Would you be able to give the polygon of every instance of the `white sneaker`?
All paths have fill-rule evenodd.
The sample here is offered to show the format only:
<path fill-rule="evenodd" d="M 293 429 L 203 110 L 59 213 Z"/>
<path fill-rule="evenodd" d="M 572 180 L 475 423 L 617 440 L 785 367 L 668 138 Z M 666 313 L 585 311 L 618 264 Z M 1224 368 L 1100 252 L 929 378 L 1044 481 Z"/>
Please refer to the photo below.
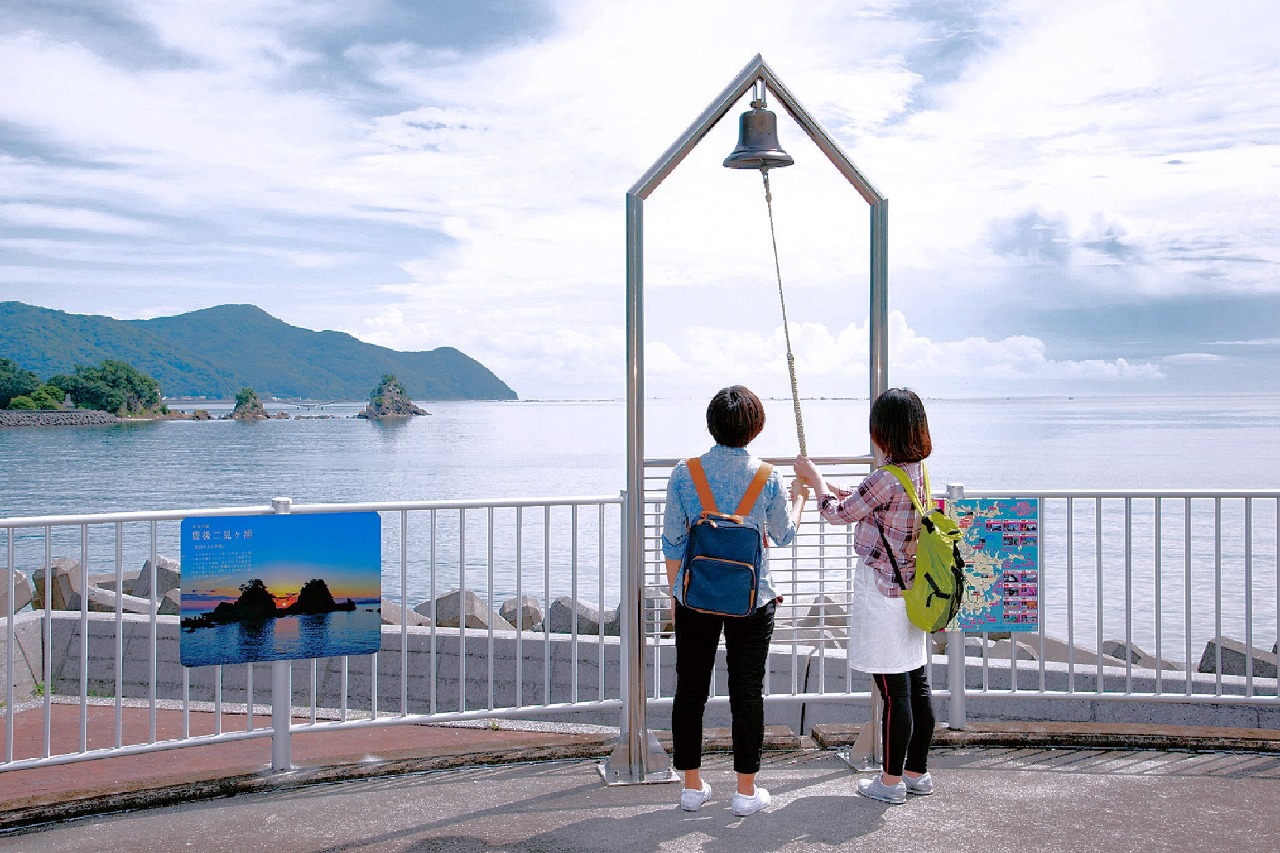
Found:
<path fill-rule="evenodd" d="M 708 783 L 703 781 L 701 790 L 697 789 L 684 788 L 681 793 L 680 804 L 682 810 L 691 812 L 699 810 L 703 804 L 709 800 L 712 794 L 712 790 Z"/>
<path fill-rule="evenodd" d="M 732 799 L 732 813 L 737 816 L 746 816 L 764 809 L 771 803 L 771 797 L 768 791 L 762 787 L 756 785 L 752 797 L 739 793 L 735 793 Z"/>
<path fill-rule="evenodd" d="M 903 804 L 907 801 L 907 787 L 905 783 L 900 781 L 894 785 L 885 785 L 880 774 L 875 776 L 869 779 L 862 779 L 857 782 L 857 789 L 859 794 L 865 797 L 894 805 Z"/>
<path fill-rule="evenodd" d="M 913 778 L 903 775 L 903 782 L 906 786 L 907 794 L 924 796 L 934 793 L 934 784 L 930 772 L 926 772 L 920 776 Z"/>

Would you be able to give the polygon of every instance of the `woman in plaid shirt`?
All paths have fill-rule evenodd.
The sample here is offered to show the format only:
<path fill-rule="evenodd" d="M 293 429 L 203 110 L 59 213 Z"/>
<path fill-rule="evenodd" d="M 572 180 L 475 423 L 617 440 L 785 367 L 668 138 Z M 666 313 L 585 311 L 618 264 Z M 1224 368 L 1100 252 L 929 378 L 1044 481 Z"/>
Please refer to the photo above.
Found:
<path fill-rule="evenodd" d="M 893 568 L 884 549 L 886 542 L 892 550 L 907 589 L 914 580 L 916 541 L 921 521 L 907 494 L 894 476 L 878 467 L 851 492 L 827 483 L 811 460 L 800 456 L 794 464 L 797 475 L 816 489 L 820 514 L 830 523 L 856 524 L 854 550 L 859 557 L 850 614 L 849 667 L 870 673 L 883 698 L 882 728 L 884 759 L 882 772 L 875 778 L 858 781 L 859 794 L 893 804 L 905 803 L 908 794 L 925 795 L 933 793 L 933 782 L 926 765 L 935 722 L 926 667 L 929 659 L 926 632 L 910 623 Z M 907 389 L 889 389 L 875 400 L 870 411 L 870 436 L 877 465 L 894 463 L 909 475 L 922 506 L 930 499 L 923 491 L 923 461 L 933 450 L 925 410 L 917 394 Z"/>

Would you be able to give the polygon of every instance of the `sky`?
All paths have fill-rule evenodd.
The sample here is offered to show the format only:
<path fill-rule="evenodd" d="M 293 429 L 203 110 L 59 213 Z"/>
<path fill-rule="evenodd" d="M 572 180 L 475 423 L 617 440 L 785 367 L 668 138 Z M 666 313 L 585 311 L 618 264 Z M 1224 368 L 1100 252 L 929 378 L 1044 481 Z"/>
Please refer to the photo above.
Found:
<path fill-rule="evenodd" d="M 833 2 L 534 0 L 244 0 L 0 0 L 0 299 L 125 319 L 165 316 L 225 303 L 253 303 L 296 327 L 340 330 L 406 352 L 452 345 L 482 362 L 526 399 L 625 397 L 625 193 L 758 53 L 889 202 L 889 381 L 936 397 L 1048 394 L 1136 395 L 1280 392 L 1280 10 L 1271 2 L 1048 2 L 845 0 Z M 724 384 L 745 383 L 768 397 L 789 394 L 778 288 L 759 173 L 724 169 L 744 98 L 645 203 L 645 394 L 704 399 Z M 868 207 L 779 106 L 779 140 L 797 164 L 770 172 L 781 274 L 801 396 L 866 396 L 868 385 Z"/>

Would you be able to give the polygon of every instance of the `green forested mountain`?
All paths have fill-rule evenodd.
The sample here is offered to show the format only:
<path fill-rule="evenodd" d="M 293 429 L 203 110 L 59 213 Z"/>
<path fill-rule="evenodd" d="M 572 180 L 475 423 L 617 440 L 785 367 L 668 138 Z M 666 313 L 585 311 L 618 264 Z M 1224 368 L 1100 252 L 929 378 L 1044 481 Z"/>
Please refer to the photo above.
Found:
<path fill-rule="evenodd" d="M 315 332 L 289 325 L 252 305 L 222 305 L 172 317 L 124 321 L 96 315 L 77 315 L 15 302 L 0 302 L 0 354 L 43 378 L 109 359 L 125 361 L 157 379 L 165 396 L 231 397 L 242 387 L 252 387 L 262 396 L 364 400 L 383 375 L 395 374 L 413 398 L 427 400 L 468 399 L 516 399 L 516 393 L 480 363 L 450 346 L 422 352 L 401 352 L 365 343 L 347 334 L 330 331 Z"/>

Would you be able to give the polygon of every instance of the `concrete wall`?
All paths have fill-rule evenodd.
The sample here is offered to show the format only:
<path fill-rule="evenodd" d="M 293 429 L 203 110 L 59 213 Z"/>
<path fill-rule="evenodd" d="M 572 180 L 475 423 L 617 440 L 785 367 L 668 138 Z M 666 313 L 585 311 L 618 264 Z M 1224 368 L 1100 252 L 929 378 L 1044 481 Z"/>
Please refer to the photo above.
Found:
<path fill-rule="evenodd" d="M 493 632 L 491 675 L 489 635 L 483 630 L 467 630 L 465 655 L 460 654 L 460 630 L 423 627 L 409 627 L 405 637 L 408 713 L 427 713 L 596 700 L 603 660 L 606 699 L 619 697 L 619 638 L 579 637 L 576 643 L 567 635 L 524 634 L 518 648 L 517 632 Z M 1087 694 L 1096 689 L 1096 667 L 1077 665 L 1074 676 L 1076 698 L 968 697 L 968 720 L 1129 722 L 1280 729 L 1280 703 L 1245 705 L 1206 702 L 1094 699 Z M 870 691 L 868 676 L 848 670 L 844 651 L 776 646 L 768 661 L 767 692 L 773 695 L 823 691 L 829 694 Z M 871 716 L 867 700 L 837 699 L 805 702 L 779 698 L 766 702 L 766 723 L 804 732 L 817 723 L 860 723 Z M 123 693 L 128 698 L 147 698 L 150 679 L 150 618 L 126 614 L 122 619 Z M 53 691 L 74 696 L 80 692 L 81 631 L 79 613 L 53 613 Z M 89 694 L 115 695 L 116 616 L 92 613 L 88 617 Z M 377 656 L 378 713 L 400 713 L 402 641 L 400 626 L 383 626 L 382 649 Z M 182 684 L 177 617 L 157 617 L 157 698 L 182 699 Z M 347 709 L 367 712 L 373 691 L 373 655 L 347 658 Z M 990 660 L 985 676 L 988 689 L 1008 690 L 1013 676 L 1028 695 L 1039 689 L 1039 664 L 1031 661 L 1012 671 L 1008 660 Z M 342 705 L 342 658 L 328 658 L 316 663 L 316 702 L 325 709 Z M 646 686 L 651 692 L 657 667 L 660 695 L 669 696 L 675 691 L 674 648 L 668 639 L 649 650 Z M 40 663 L 29 654 L 40 645 L 40 614 L 30 614 L 18 634 L 27 680 Z M 245 703 L 248 665 L 222 666 L 222 701 Z M 294 706 L 311 705 L 311 661 L 292 661 Z M 215 667 L 189 669 L 192 701 L 213 701 Z M 617 726 L 620 714 L 613 709 L 538 717 Z M 270 664 L 255 664 L 253 701 L 264 704 L 270 701 Z M 1045 663 L 1045 690 L 1066 691 L 1069 677 L 1066 664 Z M 1155 671 L 1133 669 L 1131 691 L 1154 692 Z M 1125 668 L 1105 667 L 1104 686 L 1110 692 L 1126 690 Z M 651 728 L 669 728 L 669 703 L 653 703 L 648 714 Z M 728 702 L 709 704 L 706 725 L 729 725 Z M 1193 693 L 1213 693 L 1218 682 L 1213 675 L 1192 674 Z M 945 656 L 936 656 L 932 675 L 936 689 L 946 689 L 948 673 Z M 965 673 L 969 689 L 983 688 L 981 662 L 970 659 Z M 1243 696 L 1247 686 L 1243 677 L 1222 676 L 1223 693 Z M 1185 673 L 1164 673 L 1164 691 L 1182 692 Z M 1276 695 L 1276 680 L 1253 679 L 1257 695 Z M 714 693 L 728 695 L 721 649 Z M 947 719 L 947 699 L 934 700 L 939 720 Z"/>
<path fill-rule="evenodd" d="M 7 650 L 0 657 L 0 670 L 7 681 L 0 683 L 0 690 L 7 692 L 7 684 L 13 685 L 15 701 L 21 701 L 32 697 L 39 683 L 43 681 L 42 668 L 43 664 L 42 613 L 28 612 L 14 616 L 13 633 L 14 666 L 12 673 L 8 669 L 8 657 Z M 8 620 L 0 618 L 0 629 L 7 638 L 9 629 Z"/>
<path fill-rule="evenodd" d="M 985 675 L 985 689 L 1007 691 L 1015 685 L 1026 697 L 968 695 L 964 703 L 967 721 L 1035 721 L 1145 723 L 1165 725 L 1217 726 L 1280 729 L 1280 702 L 1258 705 L 1182 700 L 1175 695 L 1185 690 L 1186 674 L 1165 672 L 1162 677 L 1164 696 L 1160 700 L 1091 698 L 1089 694 L 1097 691 L 1097 668 L 1075 665 L 1073 697 L 1039 697 L 1039 662 L 1025 660 L 1014 670 L 1007 659 L 989 662 Z M 812 659 L 809 682 L 816 685 L 821 670 L 825 669 L 825 689 L 827 693 L 840 691 L 847 682 L 856 693 L 870 688 L 870 679 L 863 673 L 849 671 L 842 653 L 827 651 L 825 660 Z M 870 718 L 869 703 L 858 702 L 853 713 L 848 705 L 821 701 L 806 703 L 804 730 L 821 723 L 860 723 Z M 1045 662 L 1045 692 L 1065 692 L 1073 681 L 1066 664 Z M 1127 690 L 1136 693 L 1153 693 L 1156 688 L 1155 671 L 1134 669 Z M 1125 667 L 1103 667 L 1103 687 L 1109 693 L 1126 692 Z M 930 683 L 937 691 L 950 688 L 946 656 L 934 656 Z M 982 664 L 969 658 L 966 668 L 966 687 L 971 691 L 984 689 Z M 1248 688 L 1244 677 L 1222 676 L 1222 694 L 1230 696 L 1244 696 Z M 1192 674 L 1193 694 L 1215 694 L 1217 683 L 1215 675 Z M 1253 679 L 1254 695 L 1276 697 L 1276 679 Z M 940 722 L 948 720 L 948 698 L 934 698 L 935 714 Z"/>
<path fill-rule="evenodd" d="M 434 639 L 430 627 L 410 627 L 405 637 L 408 710 L 411 714 L 481 709 L 492 706 L 509 707 L 516 705 L 517 650 L 522 658 L 520 701 L 524 704 L 575 702 L 573 674 L 577 672 L 577 702 L 600 699 L 601 651 L 596 639 L 553 635 L 549 645 L 538 635 L 527 633 L 518 641 L 515 632 L 495 632 L 491 656 L 487 631 L 467 630 L 463 657 L 459 629 L 436 628 Z M 54 613 L 52 633 L 53 668 L 52 679 L 55 692 L 74 695 L 80 692 L 82 650 L 87 645 L 89 694 L 114 697 L 116 689 L 116 622 L 114 614 L 89 613 L 86 633 L 82 635 L 79 613 Z M 122 694 L 128 698 L 147 698 L 150 687 L 150 617 L 127 614 L 122 617 Z M 156 617 L 156 694 L 159 699 L 181 699 L 184 668 L 180 662 L 180 630 L 177 616 Z M 377 655 L 377 698 L 379 713 L 401 711 L 401 632 L 399 626 L 383 626 L 382 649 Z M 369 711 L 374 681 L 374 655 L 346 657 L 347 709 Z M 325 658 L 316 662 L 316 702 L 325 709 L 342 706 L 343 658 Z M 247 703 L 248 664 L 221 666 L 221 700 L 230 703 Z M 192 701 L 214 701 L 218 667 L 207 666 L 188 669 Z M 294 660 L 291 664 L 294 706 L 311 705 L 312 662 Z M 606 678 L 605 698 L 617 698 L 618 638 L 604 638 L 603 661 Z M 270 702 L 271 663 L 253 664 L 254 703 Z M 461 692 L 464 666 L 466 689 L 465 706 Z M 606 724 L 617 725 L 616 712 Z"/>

